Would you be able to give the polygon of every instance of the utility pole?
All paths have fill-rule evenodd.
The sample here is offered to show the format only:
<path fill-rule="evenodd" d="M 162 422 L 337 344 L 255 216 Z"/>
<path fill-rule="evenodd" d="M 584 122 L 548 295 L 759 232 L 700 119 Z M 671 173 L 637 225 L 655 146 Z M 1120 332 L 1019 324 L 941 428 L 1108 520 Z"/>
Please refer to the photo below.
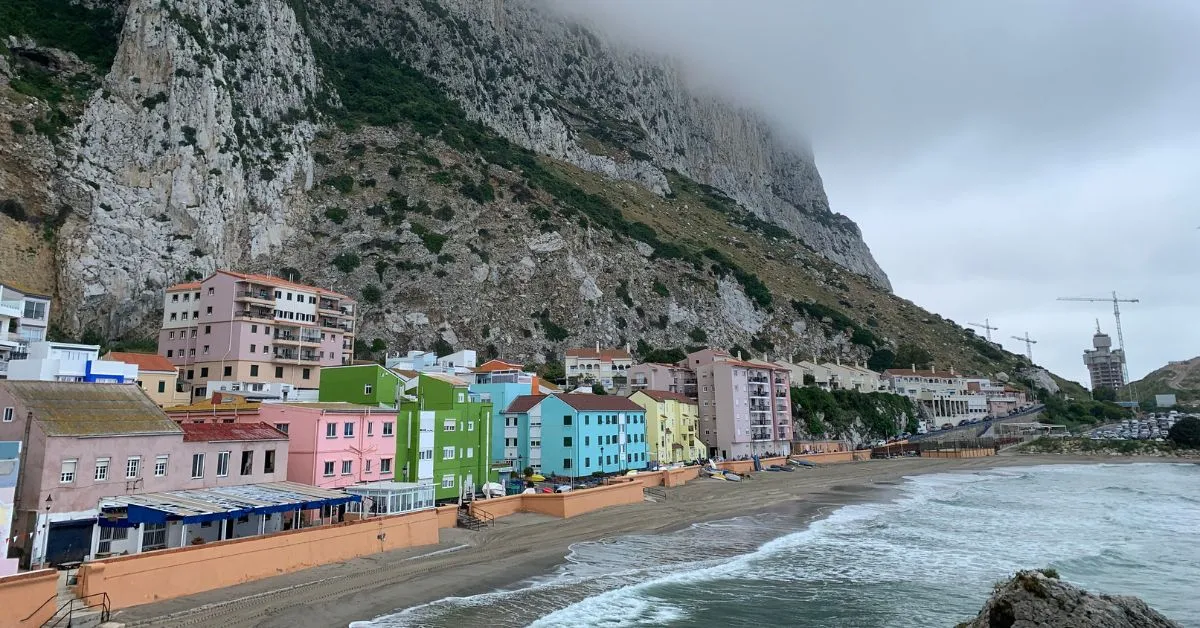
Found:
<path fill-rule="evenodd" d="M 969 325 L 975 327 L 981 328 L 985 330 L 986 339 L 990 342 L 992 341 L 991 332 L 1000 328 L 989 325 L 991 320 L 985 317 L 985 324 L 971 323 L 966 323 Z"/>
<path fill-rule="evenodd" d="M 1127 366 L 1128 358 L 1124 344 L 1120 316 L 1119 303 L 1140 303 L 1139 299 L 1124 299 L 1118 298 L 1117 292 L 1113 291 L 1111 297 L 1098 298 L 1080 297 L 1060 297 L 1056 300 L 1062 301 L 1085 302 L 1111 302 L 1113 306 L 1114 318 L 1117 331 L 1119 348 L 1122 352 L 1122 374 L 1130 401 L 1138 403 L 1135 387 L 1129 378 Z"/>
<path fill-rule="evenodd" d="M 1032 344 L 1036 344 L 1038 341 L 1030 339 L 1027 331 L 1026 330 L 1024 337 L 1010 336 L 1014 339 L 1025 342 L 1026 346 L 1026 355 L 1032 365 L 1033 362 L 1032 353 Z"/>

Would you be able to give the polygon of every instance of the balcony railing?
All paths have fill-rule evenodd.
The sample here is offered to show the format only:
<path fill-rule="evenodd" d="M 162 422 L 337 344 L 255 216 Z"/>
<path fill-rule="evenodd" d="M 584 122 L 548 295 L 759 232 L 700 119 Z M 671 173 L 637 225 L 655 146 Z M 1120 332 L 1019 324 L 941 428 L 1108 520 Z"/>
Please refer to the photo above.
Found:
<path fill-rule="evenodd" d="M 236 298 L 240 300 L 249 298 L 270 301 L 274 302 L 274 297 L 272 293 L 264 290 L 264 291 L 243 290 L 236 293 Z"/>
<path fill-rule="evenodd" d="M 747 379 L 751 383 L 758 383 L 765 384 L 769 382 L 768 378 L 760 376 L 756 377 L 751 377 Z"/>

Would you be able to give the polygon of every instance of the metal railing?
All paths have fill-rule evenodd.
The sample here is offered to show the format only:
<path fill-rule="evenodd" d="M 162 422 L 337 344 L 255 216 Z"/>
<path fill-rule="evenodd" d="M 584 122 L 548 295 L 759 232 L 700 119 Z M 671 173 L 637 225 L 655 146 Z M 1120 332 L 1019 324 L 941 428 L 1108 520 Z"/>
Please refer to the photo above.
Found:
<path fill-rule="evenodd" d="M 42 624 L 42 628 L 52 628 L 59 625 L 64 619 L 67 621 L 66 626 L 71 626 L 75 612 L 83 612 L 99 606 L 101 610 L 100 624 L 109 621 L 111 614 L 111 600 L 106 592 L 101 592 L 78 598 L 73 598 L 59 606 L 51 616 Z M 58 598 L 57 594 L 45 601 L 28 616 L 23 619 L 22 624 L 39 614 L 45 606 Z M 90 598 L 99 598 L 98 602 L 88 603 Z"/>

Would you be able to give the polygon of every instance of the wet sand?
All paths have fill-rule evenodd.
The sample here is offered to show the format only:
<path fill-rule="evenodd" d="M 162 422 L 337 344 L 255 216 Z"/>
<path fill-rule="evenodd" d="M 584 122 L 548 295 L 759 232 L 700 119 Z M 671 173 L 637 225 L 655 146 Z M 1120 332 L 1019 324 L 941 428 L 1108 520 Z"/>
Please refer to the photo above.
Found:
<path fill-rule="evenodd" d="M 830 465 L 788 473 L 767 471 L 741 483 L 699 479 L 681 487 L 665 489 L 667 500 L 615 507 L 566 520 L 522 513 L 497 520 L 495 527 L 478 532 L 443 530 L 441 544 L 374 555 L 218 590 L 119 611 L 112 620 L 132 626 L 154 626 L 322 628 L 341 627 L 447 597 L 472 595 L 509 587 L 522 580 L 547 573 L 562 562 L 572 544 L 624 535 L 669 532 L 699 522 L 765 512 L 778 512 L 809 520 L 847 504 L 882 499 L 909 475 L 1044 464 L 1115 462 L 1175 462 L 1171 459 L 1008 455 L 973 459 L 894 459 Z"/>

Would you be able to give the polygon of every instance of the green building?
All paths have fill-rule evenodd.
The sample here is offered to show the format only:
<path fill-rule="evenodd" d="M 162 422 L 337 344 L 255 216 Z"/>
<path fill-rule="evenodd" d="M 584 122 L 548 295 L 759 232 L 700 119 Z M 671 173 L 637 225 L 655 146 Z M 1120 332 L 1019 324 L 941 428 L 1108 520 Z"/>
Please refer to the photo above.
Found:
<path fill-rule="evenodd" d="M 440 372 L 419 374 L 415 387 L 409 382 L 408 393 L 400 402 L 397 425 L 396 481 L 433 484 L 437 501 L 453 501 L 464 495 L 480 492 L 484 483 L 497 481 L 498 474 L 491 470 L 489 455 L 491 432 L 492 404 L 468 392 L 468 382 Z"/>
<path fill-rule="evenodd" d="M 398 387 L 402 384 L 398 375 L 377 364 L 330 367 L 323 368 L 320 373 L 319 402 L 340 402 L 387 407 L 396 407 Z"/>

